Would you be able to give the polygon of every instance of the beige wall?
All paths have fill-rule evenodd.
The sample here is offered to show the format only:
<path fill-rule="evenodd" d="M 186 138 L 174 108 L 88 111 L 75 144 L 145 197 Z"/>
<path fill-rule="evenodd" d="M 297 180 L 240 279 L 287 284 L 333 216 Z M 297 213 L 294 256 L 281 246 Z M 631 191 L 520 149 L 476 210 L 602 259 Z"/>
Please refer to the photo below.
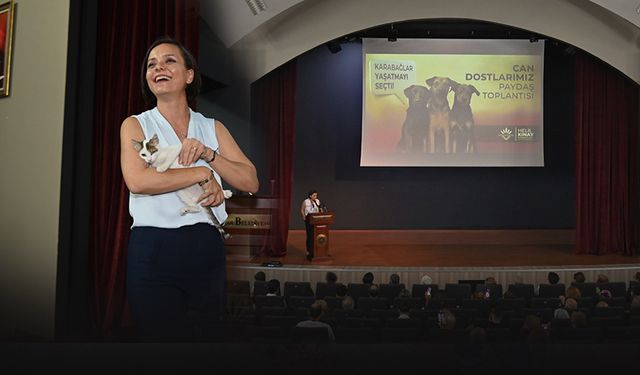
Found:
<path fill-rule="evenodd" d="M 16 10 L 10 97 L 0 98 L 0 173 L 1 181 L 0 190 L 0 332 L 10 333 L 20 331 L 47 337 L 53 337 L 60 193 L 62 144 L 69 9 L 69 0 L 18 0 Z"/>
<path fill-rule="evenodd" d="M 640 30 L 624 19 L 605 10 L 592 2 L 580 0 L 400 0 L 393 1 L 371 0 L 307 0 L 299 5 L 273 18 L 233 46 L 238 64 L 244 67 L 246 76 L 251 80 L 258 78 L 293 58 L 329 40 L 360 30 L 383 24 L 408 20 L 439 18 L 457 18 L 488 21 L 513 26 L 545 35 L 567 42 L 589 52 L 615 67 L 634 80 L 640 83 Z"/>

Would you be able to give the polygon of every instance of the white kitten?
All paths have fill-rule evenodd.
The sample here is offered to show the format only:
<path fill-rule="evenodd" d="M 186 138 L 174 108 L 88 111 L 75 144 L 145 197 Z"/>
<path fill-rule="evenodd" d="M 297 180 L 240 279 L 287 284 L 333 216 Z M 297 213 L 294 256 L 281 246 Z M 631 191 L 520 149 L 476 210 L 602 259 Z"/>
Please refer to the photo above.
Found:
<path fill-rule="evenodd" d="M 178 157 L 181 150 L 181 145 L 172 145 L 163 147 L 159 147 L 159 140 L 156 133 L 151 138 L 140 141 L 132 140 L 133 145 L 140 157 L 152 167 L 156 168 L 157 172 L 161 173 L 170 168 L 184 168 L 178 161 Z M 185 205 L 180 211 L 181 215 L 192 213 L 200 212 L 202 207 L 198 199 L 203 193 L 203 189 L 199 184 L 195 184 L 188 187 L 176 191 L 177 195 Z M 224 239 L 228 239 L 232 236 L 226 232 L 213 213 L 210 207 L 205 207 L 205 209 L 208 215 Z M 229 190 L 223 190 L 224 199 L 230 198 L 233 193 Z"/>

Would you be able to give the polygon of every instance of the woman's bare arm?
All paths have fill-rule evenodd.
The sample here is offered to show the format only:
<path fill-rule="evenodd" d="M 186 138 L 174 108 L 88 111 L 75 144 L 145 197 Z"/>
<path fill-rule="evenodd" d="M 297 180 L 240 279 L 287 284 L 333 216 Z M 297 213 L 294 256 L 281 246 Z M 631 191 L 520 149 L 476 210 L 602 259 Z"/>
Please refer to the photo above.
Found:
<path fill-rule="evenodd" d="M 215 121 L 215 131 L 219 146 L 216 157 L 209 165 L 221 176 L 221 178 L 235 188 L 245 192 L 256 193 L 259 187 L 259 183 L 255 166 L 245 155 L 235 141 L 231 134 L 221 122 Z"/>
<path fill-rule="evenodd" d="M 176 169 L 170 169 L 165 172 L 161 173 L 156 172 L 154 168 L 148 168 L 146 163 L 139 156 L 132 144 L 132 140 L 140 141 L 144 139 L 144 134 L 138 121 L 135 117 L 129 117 L 122 123 L 120 135 L 121 149 L 121 167 L 124 180 L 128 188 L 132 193 L 141 194 L 159 194 L 178 190 L 207 179 L 210 175 L 210 171 L 205 167 L 195 167 Z"/>

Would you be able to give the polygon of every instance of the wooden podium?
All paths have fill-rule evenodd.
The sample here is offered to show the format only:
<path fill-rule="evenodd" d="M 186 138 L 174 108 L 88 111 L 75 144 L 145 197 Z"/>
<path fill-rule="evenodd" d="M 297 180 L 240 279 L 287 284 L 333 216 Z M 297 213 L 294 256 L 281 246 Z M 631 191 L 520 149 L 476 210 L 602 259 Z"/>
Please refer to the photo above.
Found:
<path fill-rule="evenodd" d="M 310 224 L 313 225 L 313 249 L 314 259 L 320 260 L 330 258 L 329 245 L 329 225 L 333 224 L 335 216 L 333 212 L 323 212 L 321 213 L 312 213 L 308 214 L 307 218 Z"/>

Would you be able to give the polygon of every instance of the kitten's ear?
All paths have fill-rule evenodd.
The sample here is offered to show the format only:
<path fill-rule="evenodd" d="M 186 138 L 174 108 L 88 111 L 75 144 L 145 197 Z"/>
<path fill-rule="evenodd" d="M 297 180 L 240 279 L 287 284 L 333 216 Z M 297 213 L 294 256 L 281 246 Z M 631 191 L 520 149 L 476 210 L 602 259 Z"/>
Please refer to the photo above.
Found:
<path fill-rule="evenodd" d="M 143 145 L 141 141 L 137 141 L 133 139 L 131 141 L 133 146 L 135 150 L 139 152 L 143 147 Z"/>
<path fill-rule="evenodd" d="M 157 135 L 158 134 L 154 134 L 151 139 L 150 139 L 148 143 L 150 146 L 157 147 L 159 143 L 159 139 Z"/>

